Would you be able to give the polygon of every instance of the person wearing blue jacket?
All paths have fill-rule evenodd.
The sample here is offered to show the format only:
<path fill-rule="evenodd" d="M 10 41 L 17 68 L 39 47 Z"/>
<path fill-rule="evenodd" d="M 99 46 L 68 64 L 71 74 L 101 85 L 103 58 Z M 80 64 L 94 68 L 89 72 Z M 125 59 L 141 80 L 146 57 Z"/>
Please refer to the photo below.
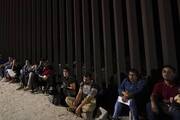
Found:
<path fill-rule="evenodd" d="M 140 95 L 139 94 L 143 89 L 145 85 L 145 81 L 140 79 L 139 74 L 139 72 L 135 69 L 130 69 L 128 73 L 128 77 L 123 80 L 123 81 L 118 88 L 118 91 L 119 95 L 117 100 L 115 104 L 114 111 L 112 118 L 115 120 L 118 119 L 119 116 L 122 112 L 123 108 L 129 107 L 130 111 L 132 114 L 133 120 L 138 120 L 138 115 L 137 106 L 135 98 L 136 95 Z"/>

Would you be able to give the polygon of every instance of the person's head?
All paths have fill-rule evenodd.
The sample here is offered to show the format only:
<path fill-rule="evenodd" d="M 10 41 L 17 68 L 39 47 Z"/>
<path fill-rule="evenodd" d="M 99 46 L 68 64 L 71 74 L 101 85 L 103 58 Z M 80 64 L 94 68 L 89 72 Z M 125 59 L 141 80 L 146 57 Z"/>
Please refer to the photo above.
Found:
<path fill-rule="evenodd" d="M 8 61 L 11 62 L 13 61 L 13 58 L 12 57 L 8 57 Z"/>
<path fill-rule="evenodd" d="M 29 65 L 30 63 L 28 59 L 25 60 L 25 65 Z"/>
<path fill-rule="evenodd" d="M 13 59 L 12 64 L 15 65 L 16 65 L 16 59 Z"/>
<path fill-rule="evenodd" d="M 37 64 L 34 64 L 30 67 L 33 69 L 37 69 Z"/>
<path fill-rule="evenodd" d="M 162 76 L 164 80 L 169 81 L 170 81 L 174 80 L 175 76 L 176 70 L 175 68 L 169 65 L 165 65 L 162 69 Z"/>
<path fill-rule="evenodd" d="M 84 84 L 90 84 L 92 79 L 91 80 L 92 76 L 90 73 L 85 73 L 83 76 L 83 80 Z"/>
<path fill-rule="evenodd" d="M 128 72 L 128 79 L 132 82 L 134 82 L 138 80 L 139 78 L 139 72 L 135 69 L 130 69 Z"/>
<path fill-rule="evenodd" d="M 40 66 L 43 65 L 43 60 L 40 60 L 39 63 Z"/>
<path fill-rule="evenodd" d="M 68 77 L 70 76 L 70 69 L 68 67 L 64 67 L 63 70 L 63 77 L 67 78 Z"/>

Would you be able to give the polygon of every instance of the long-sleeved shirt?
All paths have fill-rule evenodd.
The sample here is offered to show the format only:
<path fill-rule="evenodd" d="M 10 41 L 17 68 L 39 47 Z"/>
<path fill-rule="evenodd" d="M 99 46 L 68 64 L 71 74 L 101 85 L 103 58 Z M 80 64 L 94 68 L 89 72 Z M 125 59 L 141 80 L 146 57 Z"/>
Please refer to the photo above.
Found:
<path fill-rule="evenodd" d="M 42 76 L 47 75 L 45 76 L 49 76 L 48 77 L 53 75 L 54 73 L 54 71 L 53 70 L 48 68 L 49 67 L 45 67 L 42 72 Z"/>
<path fill-rule="evenodd" d="M 137 80 L 136 82 L 132 82 L 126 78 L 126 79 L 123 80 L 123 81 L 120 85 L 118 89 L 119 95 L 123 95 L 122 94 L 123 91 L 127 91 L 133 95 L 133 96 L 136 95 L 142 91 L 145 85 L 145 80 Z"/>

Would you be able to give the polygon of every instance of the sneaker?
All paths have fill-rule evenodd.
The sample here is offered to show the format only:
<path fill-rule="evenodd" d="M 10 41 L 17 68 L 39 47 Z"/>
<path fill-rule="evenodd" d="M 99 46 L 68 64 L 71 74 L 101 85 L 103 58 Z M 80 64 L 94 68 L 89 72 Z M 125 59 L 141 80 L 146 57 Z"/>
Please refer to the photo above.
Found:
<path fill-rule="evenodd" d="M 21 86 L 20 87 L 15 90 L 20 90 L 24 88 L 25 87 Z"/>
<path fill-rule="evenodd" d="M 23 90 L 26 91 L 31 90 L 31 88 L 27 87 Z"/>

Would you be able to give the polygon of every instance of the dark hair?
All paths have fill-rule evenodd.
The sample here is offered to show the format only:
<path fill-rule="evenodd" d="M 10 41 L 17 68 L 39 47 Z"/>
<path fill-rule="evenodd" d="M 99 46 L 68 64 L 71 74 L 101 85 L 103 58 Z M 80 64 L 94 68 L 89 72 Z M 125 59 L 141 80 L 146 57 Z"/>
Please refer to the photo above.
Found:
<path fill-rule="evenodd" d="M 88 72 L 87 72 L 82 75 L 85 77 L 87 77 L 92 78 L 92 74 Z"/>
<path fill-rule="evenodd" d="M 62 68 L 64 69 L 62 70 L 68 70 L 66 71 L 70 72 L 70 68 L 66 66 Z"/>
<path fill-rule="evenodd" d="M 128 72 L 129 75 L 129 72 L 135 73 L 138 78 L 140 77 L 140 75 L 138 71 L 138 70 L 133 68 L 134 69 L 130 69 Z"/>
<path fill-rule="evenodd" d="M 161 68 L 163 69 L 166 68 L 170 68 L 175 74 L 176 70 L 173 66 L 169 65 L 165 65 Z"/>
<path fill-rule="evenodd" d="M 31 62 L 31 60 L 27 58 L 23 61 L 27 62 L 25 61 L 28 60 L 30 64 Z"/>

